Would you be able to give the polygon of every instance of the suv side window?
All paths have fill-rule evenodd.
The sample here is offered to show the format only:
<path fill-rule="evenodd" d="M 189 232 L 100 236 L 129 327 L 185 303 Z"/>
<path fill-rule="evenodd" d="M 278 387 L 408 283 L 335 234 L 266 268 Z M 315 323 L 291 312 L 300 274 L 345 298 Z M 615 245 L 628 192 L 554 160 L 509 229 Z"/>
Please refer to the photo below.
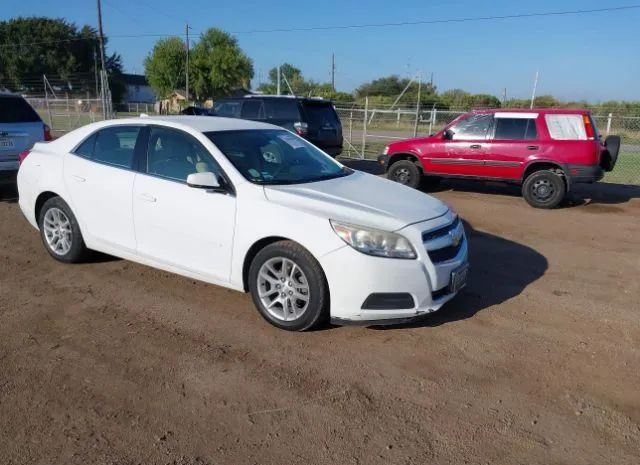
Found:
<path fill-rule="evenodd" d="M 238 118 L 240 115 L 240 109 L 242 102 L 236 101 L 223 101 L 215 104 L 214 109 L 215 116 Z"/>
<path fill-rule="evenodd" d="M 494 140 L 533 140 L 537 139 L 537 135 L 536 120 L 532 118 L 495 118 L 495 129 Z"/>
<path fill-rule="evenodd" d="M 182 131 L 161 127 L 152 127 L 151 129 L 147 154 L 147 161 L 146 172 L 151 175 L 178 181 L 185 182 L 189 174 L 201 172 L 212 172 L 220 176 L 220 169 L 207 149 L 195 139 Z"/>
<path fill-rule="evenodd" d="M 243 102 L 241 113 L 241 118 L 252 119 L 264 119 L 264 106 L 262 100 L 254 99 L 248 99 Z"/>
<path fill-rule="evenodd" d="M 264 104 L 267 119 L 273 119 L 291 121 L 299 121 L 301 118 L 298 103 L 295 99 L 265 99 Z"/>
<path fill-rule="evenodd" d="M 453 133 L 452 140 L 483 140 L 485 139 L 493 121 L 493 115 L 489 114 L 479 114 L 470 116 L 460 121 L 448 129 Z"/>
<path fill-rule="evenodd" d="M 74 153 L 89 159 L 111 165 L 124 168 L 131 169 L 134 156 L 134 151 L 138 138 L 141 127 L 131 126 L 117 126 L 106 128 L 98 131 L 86 139 L 75 149 Z"/>

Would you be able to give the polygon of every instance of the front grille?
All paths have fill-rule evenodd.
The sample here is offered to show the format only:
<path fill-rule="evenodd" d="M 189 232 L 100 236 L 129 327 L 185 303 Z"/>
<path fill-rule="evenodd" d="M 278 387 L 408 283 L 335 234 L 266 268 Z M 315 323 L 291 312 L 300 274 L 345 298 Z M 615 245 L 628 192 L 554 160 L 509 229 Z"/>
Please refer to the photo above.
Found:
<path fill-rule="evenodd" d="M 440 249 L 434 250 L 429 250 L 428 254 L 433 264 L 450 260 L 456 257 L 460 251 L 464 244 L 464 237 L 457 245 L 453 245 L 445 247 Z"/>
<path fill-rule="evenodd" d="M 460 222 L 460 218 L 456 217 L 454 221 L 448 225 L 431 231 L 427 231 L 422 234 L 422 238 L 423 242 L 427 242 L 447 235 L 451 231 L 455 230 L 458 226 Z"/>

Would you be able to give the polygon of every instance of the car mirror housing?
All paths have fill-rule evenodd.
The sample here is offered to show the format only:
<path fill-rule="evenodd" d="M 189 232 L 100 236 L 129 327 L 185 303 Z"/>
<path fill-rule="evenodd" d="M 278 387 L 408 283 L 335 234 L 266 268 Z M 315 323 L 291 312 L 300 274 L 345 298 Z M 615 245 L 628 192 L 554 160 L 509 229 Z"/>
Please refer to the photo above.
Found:
<path fill-rule="evenodd" d="M 211 172 L 203 172 L 199 173 L 193 173 L 188 175 L 187 180 L 187 184 L 189 187 L 209 189 L 219 189 L 221 186 L 218 177 L 215 173 Z"/>
<path fill-rule="evenodd" d="M 443 133 L 443 137 L 444 139 L 449 140 L 453 139 L 454 133 L 451 129 L 446 129 Z"/>

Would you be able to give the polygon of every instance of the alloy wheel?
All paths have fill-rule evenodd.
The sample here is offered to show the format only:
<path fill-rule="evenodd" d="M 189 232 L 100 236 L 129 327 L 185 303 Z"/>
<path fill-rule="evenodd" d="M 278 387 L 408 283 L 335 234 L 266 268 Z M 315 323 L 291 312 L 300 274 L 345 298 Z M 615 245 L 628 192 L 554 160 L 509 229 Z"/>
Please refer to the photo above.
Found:
<path fill-rule="evenodd" d="M 257 280 L 259 298 L 265 310 L 274 318 L 281 321 L 292 321 L 301 317 L 307 309 L 310 301 L 310 289 L 306 275 L 298 265 L 290 259 L 282 257 L 273 257 L 262 264 L 259 270 Z"/>
<path fill-rule="evenodd" d="M 71 225 L 69 220 L 65 213 L 59 208 L 54 207 L 47 210 L 44 216 L 43 223 L 44 233 L 46 242 L 51 251 L 57 255 L 64 256 L 70 251 L 72 245 L 73 237 Z"/>

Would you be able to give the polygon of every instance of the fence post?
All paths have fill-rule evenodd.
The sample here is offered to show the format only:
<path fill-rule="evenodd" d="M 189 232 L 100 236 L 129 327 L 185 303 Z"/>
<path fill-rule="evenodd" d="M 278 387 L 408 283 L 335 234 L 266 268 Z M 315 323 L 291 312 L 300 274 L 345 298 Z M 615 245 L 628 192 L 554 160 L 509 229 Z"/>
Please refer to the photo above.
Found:
<path fill-rule="evenodd" d="M 421 84 L 421 76 L 419 76 L 418 79 L 418 89 L 417 96 L 416 109 L 416 113 L 414 129 L 413 138 L 417 137 L 418 128 L 419 124 L 420 112 L 420 106 Z"/>
<path fill-rule="evenodd" d="M 54 129 L 54 128 L 51 111 L 49 103 L 47 85 L 46 77 L 47 76 L 43 75 L 43 79 L 45 94 L 45 101 L 48 115 L 49 119 L 49 126 L 51 131 L 55 130 Z"/>
<path fill-rule="evenodd" d="M 609 113 L 608 116 L 607 124 L 606 129 L 606 136 L 608 136 L 610 132 L 611 128 L 612 120 L 612 113 Z"/>
<path fill-rule="evenodd" d="M 348 151 L 350 155 L 350 153 L 353 139 L 352 139 L 353 119 L 353 110 L 350 111 L 349 122 L 349 147 Z"/>
<path fill-rule="evenodd" d="M 396 127 L 399 128 L 400 122 L 400 110 L 398 107 L 397 112 L 397 118 Z"/>
<path fill-rule="evenodd" d="M 367 132 L 368 110 L 368 97 L 365 97 L 365 102 L 364 113 L 363 124 L 362 145 L 361 155 L 363 160 L 365 157 L 365 151 Z"/>

